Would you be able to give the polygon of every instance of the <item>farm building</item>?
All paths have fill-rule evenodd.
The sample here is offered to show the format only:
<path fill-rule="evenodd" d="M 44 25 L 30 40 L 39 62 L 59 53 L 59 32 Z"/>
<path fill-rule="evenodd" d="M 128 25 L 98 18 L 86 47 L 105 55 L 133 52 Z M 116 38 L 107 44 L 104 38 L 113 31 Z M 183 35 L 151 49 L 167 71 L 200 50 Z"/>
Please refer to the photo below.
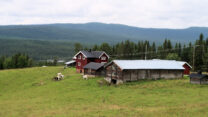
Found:
<path fill-rule="evenodd" d="M 182 61 L 176 61 L 184 67 L 184 75 L 189 75 L 190 73 L 191 68 L 192 69 L 191 65 L 186 62 Z"/>
<path fill-rule="evenodd" d="M 68 67 L 74 67 L 76 65 L 76 61 L 74 60 L 72 60 L 67 62 L 64 64 Z"/>
<path fill-rule="evenodd" d="M 104 63 L 100 63 L 90 62 L 90 63 L 86 65 L 82 68 L 84 68 L 84 75 L 87 75 L 92 77 L 99 76 L 105 76 Z"/>
<path fill-rule="evenodd" d="M 184 75 L 189 75 L 190 73 L 191 68 L 192 69 L 191 65 L 184 61 L 168 60 L 166 61 L 174 61 L 178 63 L 179 64 L 184 67 Z M 159 59 L 152 59 L 155 60 L 161 60 Z M 162 61 L 164 61 L 163 59 Z"/>
<path fill-rule="evenodd" d="M 208 75 L 203 74 L 199 73 L 197 74 L 191 74 L 190 77 L 190 83 L 193 84 L 208 84 Z"/>
<path fill-rule="evenodd" d="M 109 58 L 109 56 L 103 51 L 82 51 L 78 52 L 74 57 L 76 62 L 76 68 L 77 72 L 82 73 L 84 71 L 83 67 L 89 63 L 91 62 L 100 63 L 107 63 Z"/>
<path fill-rule="evenodd" d="M 114 60 L 106 66 L 106 80 L 116 83 L 120 82 L 135 81 L 142 79 L 155 79 L 162 78 L 166 79 L 177 78 L 182 78 L 183 76 L 184 68 L 178 63 L 174 61 L 170 60 L 171 61 L 165 60 Z"/>

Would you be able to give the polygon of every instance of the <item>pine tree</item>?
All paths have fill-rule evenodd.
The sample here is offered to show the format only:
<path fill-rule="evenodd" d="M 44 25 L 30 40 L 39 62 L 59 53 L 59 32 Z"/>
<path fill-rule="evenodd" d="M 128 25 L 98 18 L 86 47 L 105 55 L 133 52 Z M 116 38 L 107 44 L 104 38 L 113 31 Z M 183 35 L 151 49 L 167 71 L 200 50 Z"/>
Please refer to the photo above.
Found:
<path fill-rule="evenodd" d="M 83 46 L 79 43 L 75 43 L 74 46 L 74 52 L 76 53 L 82 50 L 83 48 Z"/>
<path fill-rule="evenodd" d="M 112 55 L 112 50 L 109 44 L 107 43 L 102 43 L 100 47 L 100 50 L 105 51 L 107 54 Z"/>
<path fill-rule="evenodd" d="M 181 42 L 180 44 L 179 42 L 178 47 L 177 53 L 180 58 L 182 53 Z"/>
<path fill-rule="evenodd" d="M 208 72 L 208 53 L 205 53 L 205 55 L 203 61 L 204 64 L 203 65 L 204 71 Z"/>
<path fill-rule="evenodd" d="M 92 49 L 94 51 L 98 51 L 99 49 L 98 45 L 95 44 Z"/>
<path fill-rule="evenodd" d="M 124 48 L 125 50 L 124 46 L 124 42 L 122 41 L 121 43 L 117 45 L 117 52 L 118 58 L 122 58 L 121 59 L 124 57 Z"/>
<path fill-rule="evenodd" d="M 156 58 L 156 47 L 155 42 L 153 42 L 151 50 L 152 51 L 151 55 L 151 59 Z"/>
<path fill-rule="evenodd" d="M 157 54 L 158 57 L 156 58 L 163 59 L 167 56 L 164 54 L 163 53 L 163 47 L 162 46 L 158 46 L 158 47 L 157 51 L 158 49 Z"/>
<path fill-rule="evenodd" d="M 3 57 L 0 57 L 0 69 L 4 69 L 5 56 L 1 56 Z"/>
<path fill-rule="evenodd" d="M 13 68 L 12 59 L 9 57 L 7 57 L 4 62 L 3 67 L 5 69 L 9 69 Z"/>
<path fill-rule="evenodd" d="M 196 47 L 195 50 L 195 66 L 196 70 L 203 70 L 202 64 L 203 65 L 204 51 L 203 47 L 204 43 L 203 36 L 204 38 L 203 34 L 200 34 L 199 40 L 196 41 L 195 46 Z"/>
<path fill-rule="evenodd" d="M 168 60 L 178 60 L 178 61 L 182 59 L 177 55 L 179 54 L 173 53 L 169 53 L 166 58 Z"/>
<path fill-rule="evenodd" d="M 182 61 L 190 62 L 188 61 L 190 61 L 189 54 L 189 50 L 190 52 L 189 47 L 188 49 L 184 43 L 184 45 L 182 51 L 181 57 Z"/>

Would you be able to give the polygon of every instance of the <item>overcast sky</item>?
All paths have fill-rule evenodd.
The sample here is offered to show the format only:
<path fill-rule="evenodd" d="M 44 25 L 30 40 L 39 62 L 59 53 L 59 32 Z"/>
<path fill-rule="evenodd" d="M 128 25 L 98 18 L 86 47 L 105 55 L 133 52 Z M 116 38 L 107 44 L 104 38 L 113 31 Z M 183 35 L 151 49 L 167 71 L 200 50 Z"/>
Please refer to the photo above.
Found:
<path fill-rule="evenodd" d="M 163 28 L 186 28 L 192 26 L 208 26 L 208 0 L 0 0 L 0 25 L 21 24 L 34 24 L 57 23 L 81 23 L 92 22 L 115 23 L 124 24 L 132 26 L 142 27 Z"/>

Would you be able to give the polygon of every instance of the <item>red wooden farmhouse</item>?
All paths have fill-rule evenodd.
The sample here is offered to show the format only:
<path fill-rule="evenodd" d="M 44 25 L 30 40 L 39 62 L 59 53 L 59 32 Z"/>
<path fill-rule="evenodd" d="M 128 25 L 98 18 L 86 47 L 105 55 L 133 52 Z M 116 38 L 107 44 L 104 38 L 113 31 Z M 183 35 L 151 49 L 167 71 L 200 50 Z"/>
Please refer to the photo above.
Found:
<path fill-rule="evenodd" d="M 74 57 L 74 58 L 76 61 L 76 68 L 77 72 L 81 73 L 85 71 L 84 70 L 83 67 L 89 63 L 91 62 L 100 63 L 107 63 L 109 58 L 109 56 L 103 51 L 83 51 L 85 50 L 78 52 Z"/>

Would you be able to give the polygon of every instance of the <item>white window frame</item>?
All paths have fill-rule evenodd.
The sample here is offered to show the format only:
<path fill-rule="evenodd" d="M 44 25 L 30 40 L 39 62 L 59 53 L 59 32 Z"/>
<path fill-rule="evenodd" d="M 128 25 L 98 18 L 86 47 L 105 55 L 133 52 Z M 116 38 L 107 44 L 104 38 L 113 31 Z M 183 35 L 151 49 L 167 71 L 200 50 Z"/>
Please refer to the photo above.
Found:
<path fill-rule="evenodd" d="M 81 55 L 78 55 L 78 59 L 81 59 Z"/>
<path fill-rule="evenodd" d="M 85 57 L 83 55 L 82 59 L 85 60 Z"/>
<path fill-rule="evenodd" d="M 78 66 L 81 66 L 81 62 L 78 62 Z"/>
<path fill-rule="evenodd" d="M 106 60 L 106 58 L 107 57 L 103 56 L 102 55 L 101 60 Z"/>

